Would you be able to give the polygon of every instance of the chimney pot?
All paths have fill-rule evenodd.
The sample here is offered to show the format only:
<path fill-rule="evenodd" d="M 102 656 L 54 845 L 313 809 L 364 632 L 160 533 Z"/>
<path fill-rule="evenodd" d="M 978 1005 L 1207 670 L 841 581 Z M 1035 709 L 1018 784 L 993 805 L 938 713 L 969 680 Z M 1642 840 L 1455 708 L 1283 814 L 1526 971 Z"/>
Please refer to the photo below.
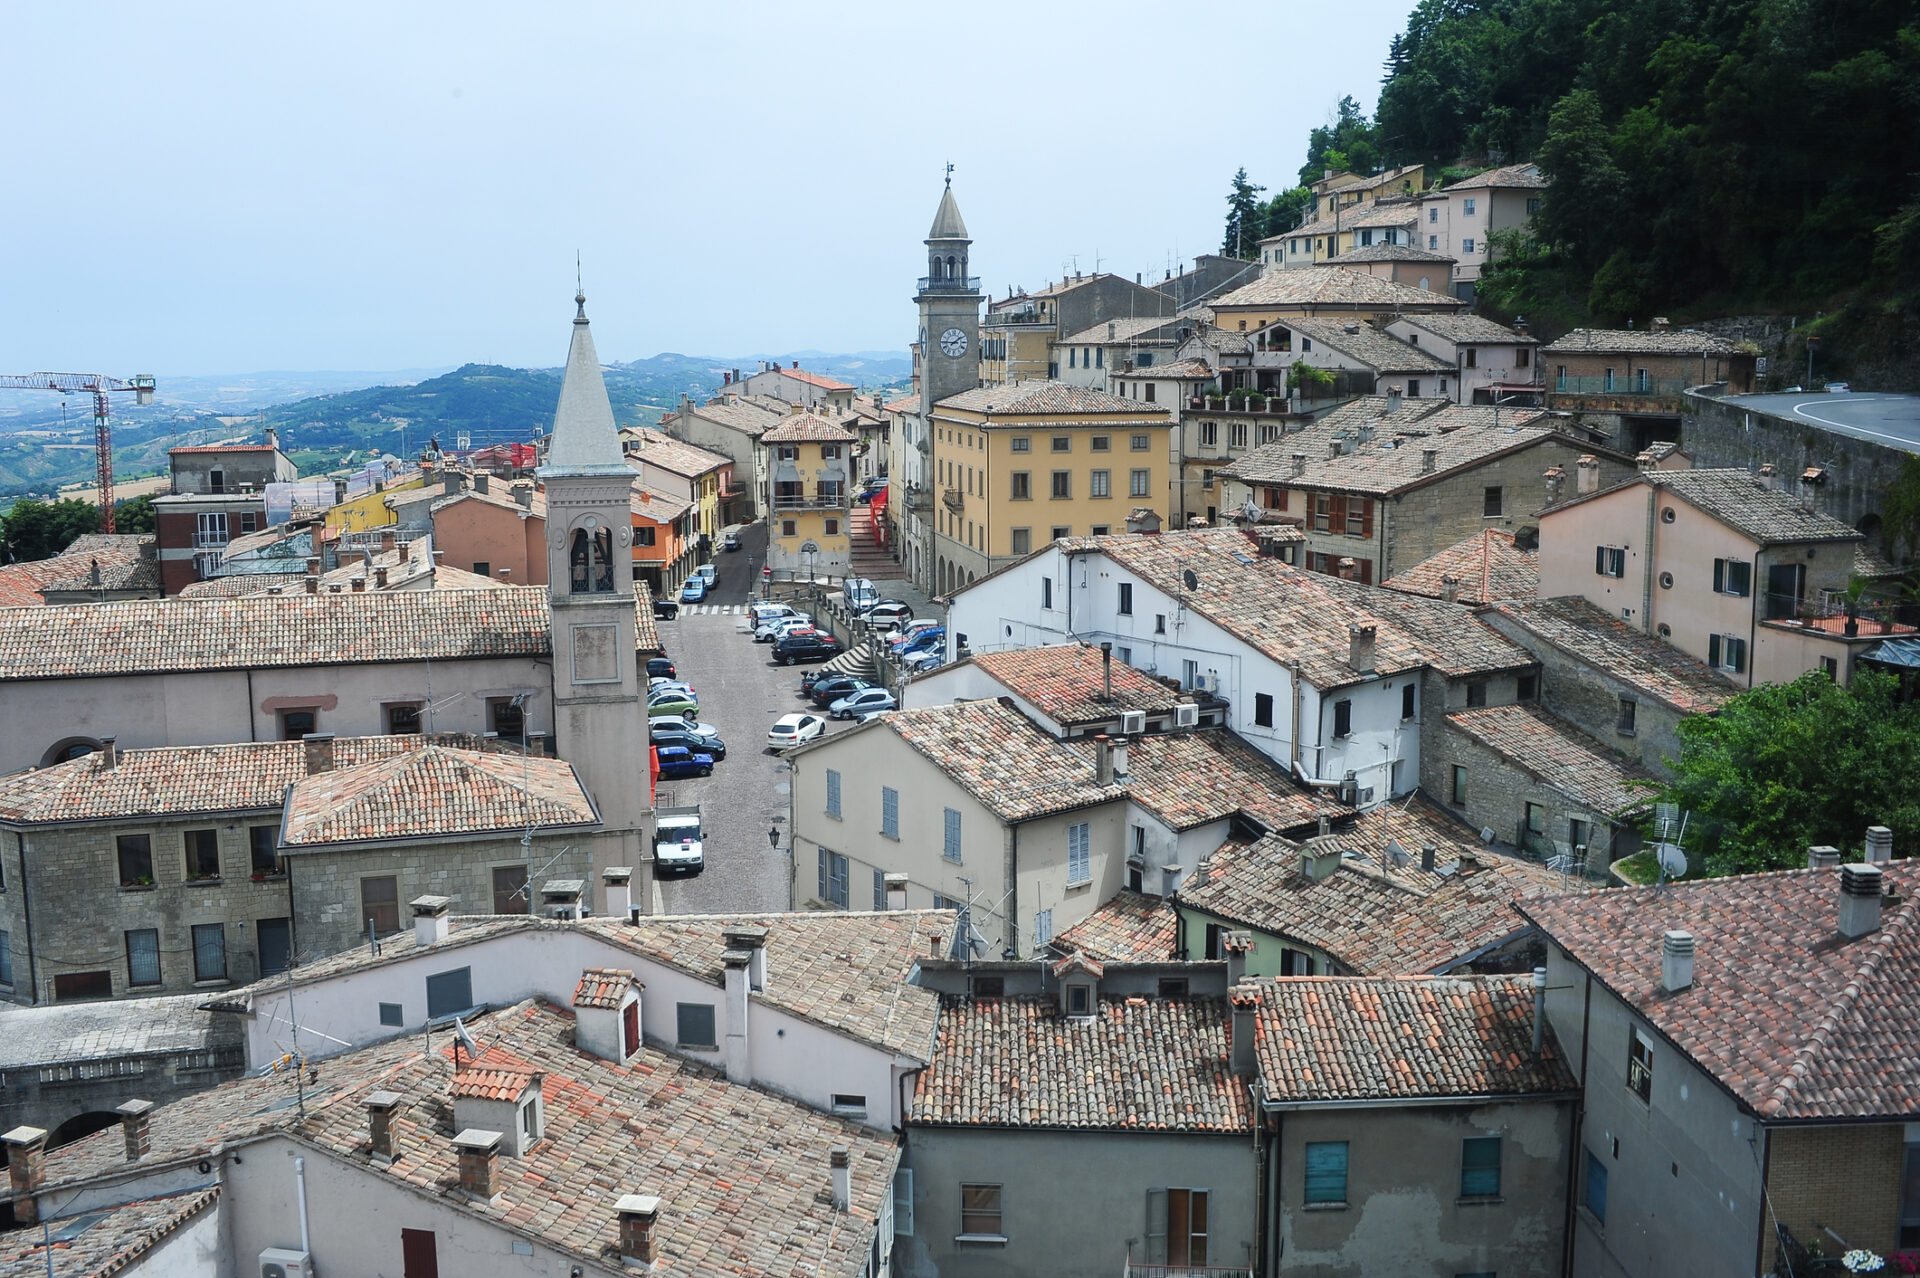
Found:
<path fill-rule="evenodd" d="M 1292 467 L 1292 475 L 1296 477 L 1303 475 L 1306 467 L 1307 457 L 1305 453 L 1293 453 L 1291 457 Z"/>
<path fill-rule="evenodd" d="M 1236 1076 L 1253 1075 L 1257 1067 L 1255 1024 L 1260 995 L 1256 986 L 1239 985 L 1230 989 L 1229 995 L 1232 1012 L 1230 1027 L 1230 1069 Z"/>
<path fill-rule="evenodd" d="M 390 553 L 397 548 L 397 536 L 392 528 L 383 528 L 380 533 L 380 547 L 382 553 Z"/>
<path fill-rule="evenodd" d="M 1453 575 L 1443 575 L 1441 581 L 1443 602 L 1450 603 L 1457 603 L 1461 579 Z"/>
<path fill-rule="evenodd" d="M 321 570 L 321 559 L 316 556 L 307 557 L 305 570 L 307 574 L 317 576 Z"/>
<path fill-rule="evenodd" d="M 303 737 L 306 774 L 310 776 L 332 771 L 335 765 L 335 733 L 310 733 Z"/>
<path fill-rule="evenodd" d="M 1537 1060 L 1543 1051 L 1545 1030 L 1545 997 L 1547 985 L 1547 969 L 1543 966 L 1538 966 L 1533 969 L 1532 978 L 1534 1001 L 1532 1036 L 1532 1056 Z"/>
<path fill-rule="evenodd" d="M 607 867 L 603 872 L 604 913 L 625 923 L 632 920 L 631 867 L 616 867 Z"/>
<path fill-rule="evenodd" d="M 1371 673 L 1375 668 L 1375 651 L 1377 628 L 1372 622 L 1354 622 L 1349 626 L 1350 646 L 1350 666 L 1357 673 Z"/>
<path fill-rule="evenodd" d="M 383 565 L 375 568 L 375 584 L 377 589 L 385 589 L 389 583 L 389 568 Z"/>
<path fill-rule="evenodd" d="M 1842 866 L 1841 876 L 1838 928 L 1844 937 L 1853 939 L 1870 934 L 1881 926 L 1882 871 L 1877 864 L 1860 863 Z"/>
<path fill-rule="evenodd" d="M 46 1130 L 22 1124 L 0 1136 L 8 1147 L 10 1188 L 14 1196 L 13 1210 L 16 1224 L 38 1223 L 39 1218 L 37 1193 L 44 1181 L 45 1144 L 49 1134 Z"/>
<path fill-rule="evenodd" d="M 833 1146 L 830 1151 L 831 1194 L 834 1206 L 841 1211 L 849 1211 L 851 1199 L 851 1182 L 850 1149 L 844 1146 Z"/>
<path fill-rule="evenodd" d="M 1670 994 L 1684 990 L 1693 985 L 1694 969 L 1694 938 L 1690 932 L 1679 930 L 1669 930 L 1664 933 L 1662 947 L 1662 988 Z"/>
<path fill-rule="evenodd" d="M 1401 407 L 1402 399 L 1402 390 L 1397 389 L 1390 389 L 1387 395 L 1387 402 L 1384 412 L 1389 414 L 1395 412 Z"/>
<path fill-rule="evenodd" d="M 1883 863 L 1890 862 L 1892 858 L 1892 830 L 1884 825 L 1875 825 L 1867 828 L 1865 838 L 1865 861 L 1869 863 Z"/>
<path fill-rule="evenodd" d="M 366 578 L 363 576 L 356 576 L 351 579 L 351 588 L 354 593 L 360 593 L 365 591 L 366 587 Z"/>
<path fill-rule="evenodd" d="M 1119 736 L 1112 742 L 1111 751 L 1114 780 L 1116 784 L 1125 784 L 1130 780 L 1129 741 L 1126 736 Z"/>
<path fill-rule="evenodd" d="M 909 878 L 908 874 L 895 872 L 884 874 L 884 885 L 886 905 L 889 911 L 898 911 L 907 909 L 907 889 Z"/>
<path fill-rule="evenodd" d="M 1432 844 L 1423 844 L 1421 851 L 1420 865 L 1423 871 L 1431 873 L 1435 871 L 1437 858 L 1437 846 Z"/>
<path fill-rule="evenodd" d="M 103 757 L 104 766 L 108 768 L 115 768 L 121 760 L 117 746 L 117 738 L 113 735 L 105 735 L 100 738 L 99 752 Z"/>
<path fill-rule="evenodd" d="M 1255 944 L 1252 932 L 1237 929 L 1227 933 L 1221 940 L 1227 966 L 1227 982 L 1230 988 L 1238 986 L 1245 980 L 1248 957 Z"/>
<path fill-rule="evenodd" d="M 309 595 L 315 595 L 318 593 L 319 577 L 310 573 L 304 577 L 304 584 L 305 592 Z"/>
<path fill-rule="evenodd" d="M 403 1102 L 403 1097 L 398 1093 L 381 1089 L 369 1095 L 363 1101 L 368 1111 L 371 1150 L 374 1161 L 383 1165 L 390 1164 L 395 1156 L 395 1138 L 393 1123 Z"/>
<path fill-rule="evenodd" d="M 151 1151 L 150 1118 L 155 1103 L 142 1099 L 132 1099 L 117 1107 L 116 1111 L 121 1117 L 127 1162 L 136 1162 Z"/>
<path fill-rule="evenodd" d="M 1590 494 L 1598 491 L 1599 483 L 1599 461 L 1592 455 L 1581 455 L 1576 462 L 1577 482 L 1577 492 L 1582 495 Z"/>
<path fill-rule="evenodd" d="M 409 903 L 414 921 L 416 945 L 424 948 L 445 940 L 449 930 L 449 912 L 452 898 L 442 895 L 421 895 Z"/>
<path fill-rule="evenodd" d="M 1815 845 L 1808 848 L 1807 868 L 1812 869 L 1837 867 L 1840 863 L 1840 853 L 1837 847 L 1822 845 Z"/>
<path fill-rule="evenodd" d="M 621 1258 L 628 1266 L 650 1270 L 653 1263 L 654 1248 L 652 1235 L 658 1221 L 661 1200 L 651 1195 L 624 1195 L 615 1203 L 619 1226 L 619 1250 Z"/>

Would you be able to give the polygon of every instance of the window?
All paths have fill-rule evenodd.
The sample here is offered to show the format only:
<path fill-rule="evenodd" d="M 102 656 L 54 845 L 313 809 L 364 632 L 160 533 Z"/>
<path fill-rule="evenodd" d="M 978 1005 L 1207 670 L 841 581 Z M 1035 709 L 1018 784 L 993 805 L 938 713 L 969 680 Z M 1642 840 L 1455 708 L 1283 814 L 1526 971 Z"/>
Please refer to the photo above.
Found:
<path fill-rule="evenodd" d="M 1371 498 L 1350 498 L 1346 502 L 1345 532 L 1348 536 L 1359 537 L 1366 537 L 1371 535 Z"/>
<path fill-rule="evenodd" d="M 1537 691 L 1537 676 L 1533 674 L 1525 674 L 1518 676 L 1516 683 L 1516 699 L 1523 702 L 1535 699 Z"/>
<path fill-rule="evenodd" d="M 1583 852 L 1590 846 L 1591 828 L 1587 821 L 1575 818 L 1569 818 L 1569 843 L 1571 847 Z"/>
<path fill-rule="evenodd" d="M 1586 1151 L 1586 1168 L 1584 1202 L 1586 1208 L 1600 1224 L 1604 1225 L 1606 1218 L 1608 1169 L 1598 1156 L 1590 1149 Z"/>
<path fill-rule="evenodd" d="M 849 906 L 849 870 L 847 857 L 821 846 L 818 850 L 818 872 L 817 895 L 820 900 L 843 909 Z"/>
<path fill-rule="evenodd" d="M 1462 765 L 1453 765 L 1451 780 L 1451 803 L 1457 806 L 1464 806 L 1467 801 L 1467 768 Z"/>
<path fill-rule="evenodd" d="M 476 576 L 491 576 L 491 566 L 489 561 L 475 561 L 472 566 L 472 570 Z"/>
<path fill-rule="evenodd" d="M 1205 468 L 1202 473 L 1202 488 L 1211 491 L 1215 485 L 1216 470 L 1209 468 Z"/>
<path fill-rule="evenodd" d="M 1752 565 L 1748 562 L 1735 559 L 1715 559 L 1713 569 L 1713 592 L 1732 596 L 1745 597 L 1750 596 Z"/>
<path fill-rule="evenodd" d="M 1254 722 L 1256 726 L 1270 728 L 1274 726 L 1274 701 L 1271 694 L 1257 693 L 1255 697 L 1255 705 Z"/>
<path fill-rule="evenodd" d="M 1057 453 L 1071 452 L 1071 436 L 1061 435 L 1051 436 L 1051 451 Z"/>
<path fill-rule="evenodd" d="M 826 815 L 839 820 L 842 816 L 841 803 L 841 775 L 837 770 L 827 769 L 825 777 L 825 786 L 826 790 L 825 807 Z"/>
<path fill-rule="evenodd" d="M 1651 1081 L 1653 1070 L 1652 1043 L 1635 1028 L 1629 1028 L 1629 1056 L 1627 1066 L 1627 1088 L 1644 1102 L 1650 1102 Z"/>
<path fill-rule="evenodd" d="M 1471 237 L 1467 237 L 1462 239 L 1462 251 L 1463 255 L 1471 255 L 1475 250 L 1475 240 Z"/>
<path fill-rule="evenodd" d="M 799 452 L 797 445 L 782 444 L 777 447 L 777 459 L 783 461 L 797 461 Z"/>
<path fill-rule="evenodd" d="M 1437 207 L 1430 207 L 1428 211 L 1428 220 L 1431 224 L 1437 222 Z"/>
<path fill-rule="evenodd" d="M 285 872 L 277 851 L 278 827 L 273 825 L 256 825 L 249 828 L 249 841 L 251 874 L 255 877 L 278 875 Z"/>
<path fill-rule="evenodd" d="M 418 734 L 421 730 L 421 706 L 417 703 L 406 703 L 386 705 L 387 730 L 390 735 Z"/>
<path fill-rule="evenodd" d="M 1483 707 L 1487 705 L 1488 681 L 1481 680 L 1468 683 L 1466 690 L 1466 703 L 1469 708 Z"/>
<path fill-rule="evenodd" d="M 1023 471 L 1011 472 L 1011 498 L 1017 500 L 1031 500 L 1031 472 Z"/>
<path fill-rule="evenodd" d="M 1080 822 L 1070 826 L 1068 830 L 1068 883 L 1070 887 L 1091 883 L 1090 847 L 1090 822 Z"/>
<path fill-rule="evenodd" d="M 362 924 L 371 923 L 376 935 L 387 935 L 399 931 L 397 876 L 372 876 L 360 880 L 361 911 L 360 920 Z"/>
<path fill-rule="evenodd" d="M 128 965 L 128 987 L 152 986 L 162 984 L 158 929 L 140 929 L 125 932 L 125 942 Z"/>
<path fill-rule="evenodd" d="M 995 1184 L 972 1184 L 964 1183 L 960 1185 L 961 1203 L 961 1238 L 1004 1238 L 1002 1212 L 1002 1186 Z"/>
<path fill-rule="evenodd" d="M 836 518 L 826 518 L 824 521 L 823 535 L 830 536 L 838 535 L 839 531 L 839 520 Z"/>
<path fill-rule="evenodd" d="M 1467 347 L 1464 351 L 1464 366 L 1470 368 L 1477 367 L 1477 348 L 1471 347 Z"/>
<path fill-rule="evenodd" d="M 1416 701 L 1416 683 L 1410 682 L 1402 686 L 1401 701 L 1401 720 L 1406 721 L 1411 720 L 1415 717 Z"/>
<path fill-rule="evenodd" d="M 1468 216 L 1473 216 L 1476 211 L 1476 200 L 1472 197 L 1467 197 L 1463 199 L 1463 215 Z"/>
<path fill-rule="evenodd" d="M 400 1003 L 379 1002 L 378 1007 L 378 1017 L 380 1025 L 395 1027 L 404 1025 L 404 1018 L 403 1007 Z"/>
<path fill-rule="evenodd" d="M 1437 251 L 1439 247 L 1439 236 L 1430 234 L 1428 237 L 1428 249 L 1431 251 Z"/>
<path fill-rule="evenodd" d="M 1144 384 L 1145 392 L 1145 401 L 1151 403 L 1156 401 L 1156 383 L 1152 382 L 1148 382 Z M 1142 438 L 1137 435 L 1136 438 Z"/>
<path fill-rule="evenodd" d="M 1095 435 L 1090 438 L 1090 450 L 1094 452 L 1104 452 L 1111 451 L 1111 437 L 1106 435 Z"/>
<path fill-rule="evenodd" d="M 1350 699 L 1339 699 L 1334 704 L 1334 737 L 1345 738 L 1352 736 L 1352 703 Z"/>
<path fill-rule="evenodd" d="M 797 535 L 797 521 L 792 519 L 785 519 L 781 521 L 781 535 L 784 537 L 792 537 Z"/>
<path fill-rule="evenodd" d="M 946 807 L 943 811 L 943 858 L 950 862 L 959 863 L 962 859 L 961 834 L 961 813 L 957 810 Z"/>
<path fill-rule="evenodd" d="M 1307 1142 L 1305 1147 L 1304 1203 L 1309 1204 L 1345 1205 L 1347 1197 L 1348 1141 L 1333 1142 Z"/>
<path fill-rule="evenodd" d="M 1838 662 L 1836 658 L 1830 657 L 1821 657 L 1821 669 L 1828 678 L 1837 682 L 1838 678 Z"/>
<path fill-rule="evenodd" d="M 644 525 L 634 529 L 634 541 L 636 546 L 651 547 L 657 545 L 657 528 L 652 525 Z"/>
<path fill-rule="evenodd" d="M 1497 518 L 1502 516 L 1504 512 L 1503 490 L 1502 486 L 1488 486 L 1484 488 L 1483 503 L 1483 517 L 1490 518 Z"/>
<path fill-rule="evenodd" d="M 888 837 L 897 839 L 899 835 L 899 795 L 897 790 L 891 787 L 882 787 L 882 816 L 881 833 Z"/>
<path fill-rule="evenodd" d="M 525 719 L 523 705 L 515 703 L 515 698 L 498 698 L 489 700 L 488 705 L 491 728 L 498 737 L 518 739 L 524 735 Z"/>
<path fill-rule="evenodd" d="M 1098 499 L 1111 497 L 1111 471 L 1103 469 L 1091 471 L 1090 478 L 1090 497 Z"/>
<path fill-rule="evenodd" d="M 1247 447 L 1248 435 L 1247 424 L 1243 422 L 1234 422 L 1229 424 L 1229 448 L 1243 448 Z"/>
<path fill-rule="evenodd" d="M 836 1116 L 864 1119 L 867 1111 L 867 1098 L 863 1095 L 830 1093 L 831 1109 Z"/>
<path fill-rule="evenodd" d="M 1132 451 L 1148 451 L 1150 447 L 1150 435 L 1143 433 L 1131 435 L 1130 447 Z M 1148 398 L 1151 399 L 1151 393 Z"/>
<path fill-rule="evenodd" d="M 1048 610 L 1053 609 L 1053 583 L 1051 577 L 1042 577 L 1041 581 L 1042 589 L 1042 608 Z"/>
<path fill-rule="evenodd" d="M 1603 378 L 1604 389 L 1609 392 L 1615 390 L 1615 378 L 1616 370 L 1612 367 L 1608 367 L 1604 369 Z"/>
<path fill-rule="evenodd" d="M 528 867 L 524 864 L 493 867 L 491 872 L 493 913 L 500 915 L 525 915 L 531 912 L 530 893 L 528 889 Z"/>
<path fill-rule="evenodd" d="M 1535 840 L 1544 840 L 1547 826 L 1547 814 L 1544 805 L 1528 802 L 1524 808 L 1526 831 L 1529 843 Z"/>
<path fill-rule="evenodd" d="M 1071 472 L 1062 470 L 1052 471 L 1051 480 L 1051 496 L 1055 499 L 1068 499 L 1071 495 Z"/>
<path fill-rule="evenodd" d="M 1419 379 L 1409 379 L 1407 383 L 1407 389 L 1406 393 L 1408 398 L 1418 398 L 1421 394 L 1421 384 Z"/>
<path fill-rule="evenodd" d="M 1011 552 L 1015 555 L 1025 555 L 1031 552 L 1031 530 L 1027 528 L 1016 528 L 1011 531 Z"/>
<path fill-rule="evenodd" d="M 1463 1139 L 1462 1146 L 1461 1181 L 1460 1196 L 1466 1198 L 1499 1196 L 1501 1189 L 1501 1164 L 1502 1142 L 1501 1137 L 1472 1137 Z"/>
<path fill-rule="evenodd" d="M 1596 546 L 1596 574 L 1616 578 L 1624 578 L 1625 554 L 1625 547 Z"/>
<path fill-rule="evenodd" d="M 1114 654 L 1124 665 L 1132 665 L 1132 648 L 1120 645 L 1115 645 Z"/>
<path fill-rule="evenodd" d="M 1199 669 L 1197 661 L 1192 659 L 1185 659 L 1182 664 L 1182 674 L 1181 685 L 1183 689 L 1191 690 L 1197 687 L 1199 680 Z"/>
<path fill-rule="evenodd" d="M 1332 531 L 1332 497 L 1325 493 L 1316 493 L 1312 495 L 1313 507 L 1313 527 L 1315 531 Z"/>
<path fill-rule="evenodd" d="M 715 1010 L 712 1004 L 683 1002 L 676 1005 L 676 1042 L 678 1047 L 712 1050 L 717 1049 L 717 1040 L 715 1032 Z"/>
<path fill-rule="evenodd" d="M 225 980 L 227 975 L 224 933 L 224 923 L 193 925 L 191 930 L 194 960 L 194 978 L 196 982 Z"/>
<path fill-rule="evenodd" d="M 309 708 L 299 710 L 284 710 L 280 712 L 281 728 L 281 739 L 286 740 L 300 740 L 305 736 L 317 731 L 317 713 Z"/>
<path fill-rule="evenodd" d="M 218 878 L 220 873 L 218 850 L 217 829 L 187 830 L 183 836 L 185 855 L 186 878 L 191 881 Z"/>
<path fill-rule="evenodd" d="M 1631 697 L 1619 697 L 1616 730 L 1619 734 L 1630 735 L 1636 731 L 1636 703 Z"/>
<path fill-rule="evenodd" d="M 1067 1014 L 1071 1017 L 1088 1017 L 1092 1015 L 1092 989 L 1087 984 L 1075 982 L 1067 987 Z"/>
<path fill-rule="evenodd" d="M 1132 469 L 1130 473 L 1130 495 L 1134 497 L 1147 497 L 1151 496 L 1150 485 L 1150 469 Z"/>
<path fill-rule="evenodd" d="M 1515 358 L 1515 366 L 1524 368 L 1529 366 L 1530 353 L 1528 348 L 1524 347 L 1517 347 L 1514 352 Z"/>
<path fill-rule="evenodd" d="M 1031 437 L 1011 437 L 1009 443 L 1010 452 L 1026 453 L 1031 451 Z"/>
<path fill-rule="evenodd" d="M 1132 594 L 1132 583 L 1128 582 L 1118 583 L 1118 599 L 1117 612 L 1122 615 L 1131 615 L 1133 611 Z"/>
<path fill-rule="evenodd" d="M 1709 640 L 1708 664 L 1723 670 L 1736 673 L 1744 673 L 1746 666 L 1746 639 L 1731 635 L 1710 635 Z"/>
<path fill-rule="evenodd" d="M 10 934 L 5 931 L 0 931 L 0 983 L 12 987 L 14 980 L 11 959 Z"/>
<path fill-rule="evenodd" d="M 1050 943 L 1053 937 L 1052 913 L 1051 908 L 1037 911 L 1035 915 L 1034 936 L 1034 944 L 1038 946 Z"/>
<path fill-rule="evenodd" d="M 240 520 L 240 529 L 243 534 L 252 533 L 258 530 L 258 517 L 254 511 L 241 513 Z"/>
<path fill-rule="evenodd" d="M 148 886 L 154 883 L 150 836 L 145 834 L 117 836 L 116 841 L 121 886 Z"/>
<path fill-rule="evenodd" d="M 1537 215 L 1540 211 L 1542 202 L 1541 198 L 1537 197 L 1528 197 L 1525 202 L 1526 216 L 1531 217 Z"/>
<path fill-rule="evenodd" d="M 1068 526 L 1054 526 L 1051 530 L 1051 538 L 1056 541 L 1071 535 L 1071 528 Z"/>
<path fill-rule="evenodd" d="M 105 970 L 62 973 L 54 975 L 54 999 L 60 1001 L 112 997 L 111 973 Z"/>
<path fill-rule="evenodd" d="M 209 471 L 209 486 L 208 491 L 213 494 L 221 494 L 225 491 L 224 472 L 221 468 L 215 468 Z"/>

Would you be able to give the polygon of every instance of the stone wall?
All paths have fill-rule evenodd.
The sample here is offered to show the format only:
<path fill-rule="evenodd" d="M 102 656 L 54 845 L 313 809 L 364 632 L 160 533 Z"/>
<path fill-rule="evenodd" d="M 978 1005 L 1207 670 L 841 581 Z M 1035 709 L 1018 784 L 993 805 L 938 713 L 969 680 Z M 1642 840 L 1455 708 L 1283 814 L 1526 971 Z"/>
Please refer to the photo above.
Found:
<path fill-rule="evenodd" d="M 1845 1237 L 1849 1246 L 1884 1253 L 1898 1248 L 1899 1192 L 1904 1144 L 1901 1124 L 1884 1124 L 1777 1129 L 1770 1132 L 1767 1189 L 1771 1212 L 1803 1245 L 1818 1239 L 1824 1249 L 1834 1246 L 1822 1227 Z M 1765 1271 L 1771 1272 L 1776 1249 L 1770 1227 L 1764 1257 Z"/>
<path fill-rule="evenodd" d="M 1521 846 L 1527 802 L 1545 807 L 1547 840 L 1573 843 L 1570 822 L 1579 819 L 1589 825 L 1587 870 L 1600 873 L 1610 861 L 1639 849 L 1638 834 L 1613 828 L 1607 815 L 1578 802 L 1506 757 L 1496 753 L 1449 724 L 1437 737 L 1430 767 L 1422 767 L 1440 783 L 1429 788 L 1429 795 L 1478 829 L 1493 829 L 1496 841 Z M 1453 803 L 1452 768 L 1457 765 L 1466 768 L 1467 783 L 1464 803 Z M 1530 854 L 1542 860 L 1554 854 L 1555 848 L 1534 848 Z"/>

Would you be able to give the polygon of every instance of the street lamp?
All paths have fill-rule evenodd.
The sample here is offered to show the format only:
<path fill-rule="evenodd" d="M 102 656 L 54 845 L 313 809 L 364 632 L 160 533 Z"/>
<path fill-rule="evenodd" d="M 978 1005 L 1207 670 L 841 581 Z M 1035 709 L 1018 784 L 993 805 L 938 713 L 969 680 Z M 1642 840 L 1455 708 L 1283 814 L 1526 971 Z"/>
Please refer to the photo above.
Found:
<path fill-rule="evenodd" d="M 780 841 L 780 833 L 777 826 L 769 829 L 768 836 L 770 848 L 777 849 Z"/>

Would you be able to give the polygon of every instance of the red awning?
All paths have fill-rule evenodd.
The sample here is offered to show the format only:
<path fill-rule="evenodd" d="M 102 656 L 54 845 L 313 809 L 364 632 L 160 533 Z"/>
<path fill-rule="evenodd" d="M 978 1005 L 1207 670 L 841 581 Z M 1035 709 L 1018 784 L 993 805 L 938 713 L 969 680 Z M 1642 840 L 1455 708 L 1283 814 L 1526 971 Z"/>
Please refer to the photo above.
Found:
<path fill-rule="evenodd" d="M 877 511 L 885 507 L 888 499 L 889 489 L 882 489 L 869 501 L 870 509 Z"/>

